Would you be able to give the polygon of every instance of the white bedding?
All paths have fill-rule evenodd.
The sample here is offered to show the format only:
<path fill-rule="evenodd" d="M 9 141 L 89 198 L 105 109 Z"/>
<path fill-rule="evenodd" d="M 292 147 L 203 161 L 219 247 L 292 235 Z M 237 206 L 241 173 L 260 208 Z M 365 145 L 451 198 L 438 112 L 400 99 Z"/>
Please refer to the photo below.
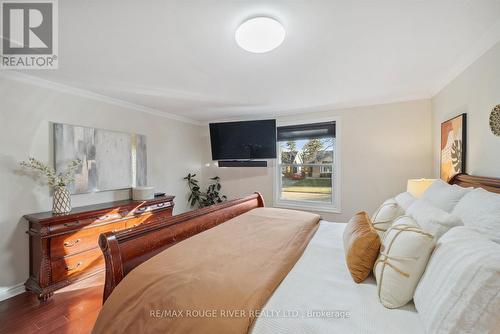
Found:
<path fill-rule="evenodd" d="M 269 334 L 302 333 L 306 334 L 323 333 L 424 333 L 424 329 L 412 302 L 400 309 L 387 309 L 381 305 L 378 299 L 376 284 L 374 278 L 370 277 L 361 284 L 356 284 L 352 279 L 345 264 L 342 236 L 345 224 L 341 224 L 322 221 L 318 230 L 310 242 L 302 256 L 268 301 L 262 311 L 262 315 L 257 319 L 252 330 L 252 334 Z M 324 316 L 314 317 L 307 316 L 309 311 L 318 311 L 318 316 L 323 311 L 343 311 L 348 312 L 348 317 L 343 317 L 338 313 L 332 312 L 328 314 L 323 312 Z"/>

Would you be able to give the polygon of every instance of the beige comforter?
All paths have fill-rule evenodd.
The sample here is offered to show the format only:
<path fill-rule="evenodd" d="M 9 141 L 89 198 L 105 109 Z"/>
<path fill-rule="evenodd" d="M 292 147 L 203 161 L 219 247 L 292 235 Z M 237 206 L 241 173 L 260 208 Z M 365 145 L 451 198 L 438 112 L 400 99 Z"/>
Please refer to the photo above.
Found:
<path fill-rule="evenodd" d="M 299 211 L 268 208 L 257 208 L 209 230 L 192 237 L 162 252 L 136 268 L 117 286 L 104 305 L 93 330 L 96 333 L 247 333 L 253 321 L 265 303 L 299 258 L 317 229 L 320 217 L 314 214 Z"/>

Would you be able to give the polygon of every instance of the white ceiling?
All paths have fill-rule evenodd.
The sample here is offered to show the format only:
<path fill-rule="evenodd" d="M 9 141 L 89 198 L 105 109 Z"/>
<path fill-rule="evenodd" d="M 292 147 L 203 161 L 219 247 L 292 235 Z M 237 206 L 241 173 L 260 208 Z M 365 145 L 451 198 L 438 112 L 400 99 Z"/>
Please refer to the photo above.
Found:
<path fill-rule="evenodd" d="M 59 70 L 33 71 L 28 74 L 48 80 L 79 88 L 170 114 L 174 114 L 198 121 L 312 111 L 319 108 L 358 105 L 429 97 L 461 70 L 500 39 L 500 0 L 370 0 L 278 1 L 180 0 L 176 1 L 100 0 L 59 0 L 60 41 Z M 234 39 L 234 33 L 239 23 L 250 17 L 259 15 L 273 16 L 285 26 L 287 34 L 284 44 L 267 54 L 251 54 L 239 48 Z"/>

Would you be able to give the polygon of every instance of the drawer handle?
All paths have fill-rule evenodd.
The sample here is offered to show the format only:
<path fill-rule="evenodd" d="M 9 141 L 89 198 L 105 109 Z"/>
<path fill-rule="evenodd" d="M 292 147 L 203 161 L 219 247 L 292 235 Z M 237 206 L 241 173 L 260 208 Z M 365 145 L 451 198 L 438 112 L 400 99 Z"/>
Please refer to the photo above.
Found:
<path fill-rule="evenodd" d="M 82 262 L 79 262 L 73 267 L 66 266 L 66 271 L 72 271 L 78 269 L 82 264 Z"/>
<path fill-rule="evenodd" d="M 80 242 L 80 239 L 76 239 L 75 241 L 70 241 L 64 242 L 64 246 L 67 247 L 72 247 L 76 245 Z"/>
<path fill-rule="evenodd" d="M 66 227 L 70 227 L 77 226 L 80 224 L 80 221 L 76 221 L 74 222 L 64 223 L 65 228 Z"/>

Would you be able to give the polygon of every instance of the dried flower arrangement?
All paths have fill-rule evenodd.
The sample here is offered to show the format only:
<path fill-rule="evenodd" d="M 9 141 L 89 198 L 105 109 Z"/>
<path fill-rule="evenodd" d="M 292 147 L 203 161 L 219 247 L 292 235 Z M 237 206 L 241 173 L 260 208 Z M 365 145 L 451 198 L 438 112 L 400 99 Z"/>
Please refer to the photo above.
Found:
<path fill-rule="evenodd" d="M 74 176 L 76 171 L 83 162 L 79 159 L 74 160 L 69 163 L 65 171 L 57 173 L 53 168 L 34 158 L 30 157 L 27 161 L 24 161 L 20 163 L 21 166 L 35 170 L 46 176 L 49 186 L 54 187 L 64 187 L 75 181 Z"/>

